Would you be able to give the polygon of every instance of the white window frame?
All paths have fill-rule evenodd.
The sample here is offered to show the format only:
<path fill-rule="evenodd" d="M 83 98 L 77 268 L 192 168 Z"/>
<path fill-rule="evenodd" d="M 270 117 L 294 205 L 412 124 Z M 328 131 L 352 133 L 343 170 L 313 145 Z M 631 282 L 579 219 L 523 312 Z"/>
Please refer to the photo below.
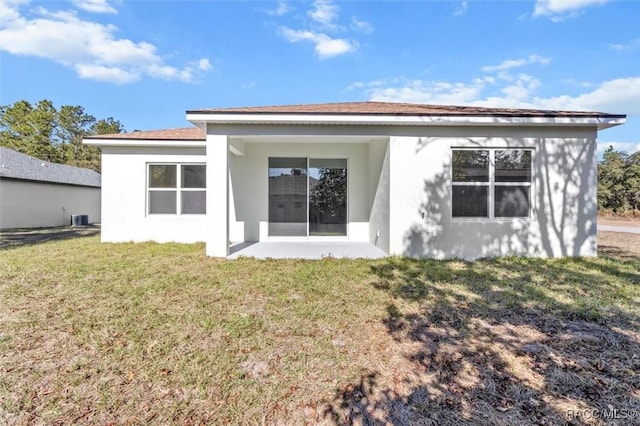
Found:
<path fill-rule="evenodd" d="M 451 147 L 451 179 L 450 204 L 451 206 L 450 213 L 452 221 L 496 221 L 531 220 L 533 216 L 534 204 L 534 169 L 533 165 L 535 154 L 534 149 L 530 147 Z M 495 182 L 495 151 L 509 151 L 508 150 L 531 151 L 531 180 L 528 182 Z M 453 151 L 489 151 L 489 178 L 488 182 L 455 182 L 453 176 Z M 487 207 L 488 216 L 484 217 L 475 217 L 453 216 L 453 186 L 483 186 L 488 188 Z M 495 216 L 495 187 L 529 186 L 529 212 L 528 216 L 515 216 L 511 217 Z"/>
<path fill-rule="evenodd" d="M 196 165 L 205 167 L 205 174 L 206 172 L 206 163 L 194 162 L 149 162 L 146 166 L 146 216 L 201 216 L 206 215 L 206 204 L 204 213 L 182 213 L 182 192 L 201 191 L 207 192 L 206 183 L 206 178 L 205 181 L 205 186 L 201 188 L 182 188 L 182 166 Z M 150 186 L 150 170 L 151 166 L 172 166 L 176 167 L 176 187 L 152 188 Z M 157 191 L 158 192 L 176 191 L 176 213 L 154 213 L 150 212 L 150 194 Z"/>

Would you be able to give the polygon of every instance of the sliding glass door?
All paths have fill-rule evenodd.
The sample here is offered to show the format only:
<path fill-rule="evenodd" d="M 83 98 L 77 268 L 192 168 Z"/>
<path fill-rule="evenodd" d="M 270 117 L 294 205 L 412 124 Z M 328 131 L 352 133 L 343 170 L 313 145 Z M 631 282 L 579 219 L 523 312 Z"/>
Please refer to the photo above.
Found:
<path fill-rule="evenodd" d="M 269 236 L 347 236 L 347 159 L 285 158 L 269 158 Z"/>

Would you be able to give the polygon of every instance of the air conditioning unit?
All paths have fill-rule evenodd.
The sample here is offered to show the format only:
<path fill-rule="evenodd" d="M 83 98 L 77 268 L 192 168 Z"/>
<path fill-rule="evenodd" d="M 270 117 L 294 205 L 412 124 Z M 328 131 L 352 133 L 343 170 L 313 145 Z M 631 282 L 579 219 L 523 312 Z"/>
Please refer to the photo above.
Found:
<path fill-rule="evenodd" d="M 88 226 L 89 224 L 88 215 L 71 215 L 71 227 Z"/>

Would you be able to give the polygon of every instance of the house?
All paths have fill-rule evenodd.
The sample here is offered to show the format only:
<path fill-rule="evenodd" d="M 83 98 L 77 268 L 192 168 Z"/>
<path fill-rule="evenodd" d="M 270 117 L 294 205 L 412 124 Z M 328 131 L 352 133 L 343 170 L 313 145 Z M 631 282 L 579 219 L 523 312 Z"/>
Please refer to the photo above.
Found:
<path fill-rule="evenodd" d="M 387 254 L 442 258 L 474 258 L 513 255 L 550 257 L 567 256 L 595 256 L 597 247 L 596 190 L 596 132 L 625 122 L 626 116 L 601 113 L 447 106 L 376 102 L 353 102 L 324 104 L 189 110 L 186 118 L 197 127 L 87 137 L 84 142 L 102 148 L 103 186 L 102 241 L 205 241 L 207 256 L 228 257 L 231 243 L 304 242 L 309 245 L 356 243 L 375 247 Z"/>
<path fill-rule="evenodd" d="M 87 215 L 90 222 L 97 223 L 101 221 L 101 175 L 92 170 L 47 162 L 4 147 L 0 147 L 0 229 L 47 227 L 70 225 L 72 215 Z"/>

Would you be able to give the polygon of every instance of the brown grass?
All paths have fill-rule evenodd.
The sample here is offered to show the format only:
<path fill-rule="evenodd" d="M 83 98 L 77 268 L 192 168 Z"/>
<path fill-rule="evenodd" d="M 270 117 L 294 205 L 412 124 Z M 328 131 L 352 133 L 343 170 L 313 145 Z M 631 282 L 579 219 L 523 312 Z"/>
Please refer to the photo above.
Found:
<path fill-rule="evenodd" d="M 93 237 L 20 246 L 0 252 L 0 424 L 197 424 L 201 423 L 450 424 L 597 424 L 602 421 L 583 415 L 594 409 L 640 409 L 640 255 L 617 243 L 615 234 L 601 238 L 602 258 L 545 260 L 515 258 L 474 262 L 417 260 L 392 258 L 374 261 L 325 259 L 320 261 L 240 259 L 232 262 L 207 258 L 201 245 L 101 244 Z"/>
<path fill-rule="evenodd" d="M 619 221 L 636 221 L 640 220 L 640 210 L 633 210 L 629 209 L 615 212 L 615 211 L 608 209 L 599 209 L 598 212 L 598 218 L 600 219 Z"/>

